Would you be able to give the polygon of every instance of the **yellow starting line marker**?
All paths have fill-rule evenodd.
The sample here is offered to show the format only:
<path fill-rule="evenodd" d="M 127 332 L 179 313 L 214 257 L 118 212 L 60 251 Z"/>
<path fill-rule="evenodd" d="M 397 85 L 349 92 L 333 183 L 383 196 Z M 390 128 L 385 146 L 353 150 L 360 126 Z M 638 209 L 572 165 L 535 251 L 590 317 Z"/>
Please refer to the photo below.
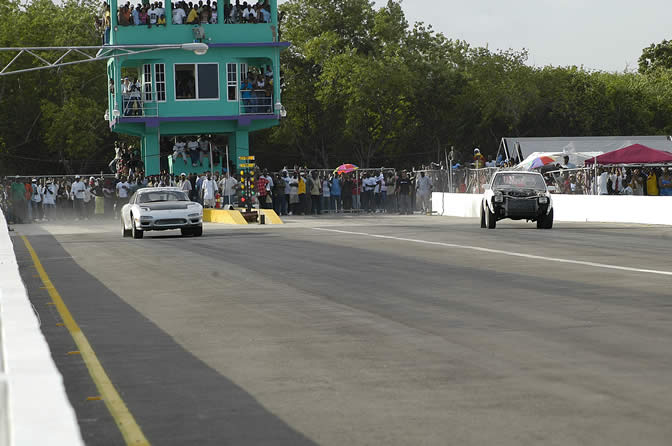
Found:
<path fill-rule="evenodd" d="M 60 315 L 77 346 L 93 380 L 102 398 L 115 421 L 127 445 L 138 446 L 149 446 L 150 444 L 109 378 L 84 334 L 78 325 L 44 269 L 33 247 L 25 236 L 20 236 L 29 252 L 40 277 L 55 305 Z"/>

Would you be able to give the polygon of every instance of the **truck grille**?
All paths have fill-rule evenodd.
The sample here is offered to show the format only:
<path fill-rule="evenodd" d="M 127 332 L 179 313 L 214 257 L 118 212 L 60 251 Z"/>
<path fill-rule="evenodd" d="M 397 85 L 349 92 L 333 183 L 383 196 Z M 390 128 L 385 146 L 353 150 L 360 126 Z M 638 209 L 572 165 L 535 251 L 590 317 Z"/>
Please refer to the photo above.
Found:
<path fill-rule="evenodd" d="M 509 199 L 507 205 L 507 207 L 509 214 L 530 214 L 535 213 L 537 209 L 537 205 L 536 200 L 532 199 Z"/>

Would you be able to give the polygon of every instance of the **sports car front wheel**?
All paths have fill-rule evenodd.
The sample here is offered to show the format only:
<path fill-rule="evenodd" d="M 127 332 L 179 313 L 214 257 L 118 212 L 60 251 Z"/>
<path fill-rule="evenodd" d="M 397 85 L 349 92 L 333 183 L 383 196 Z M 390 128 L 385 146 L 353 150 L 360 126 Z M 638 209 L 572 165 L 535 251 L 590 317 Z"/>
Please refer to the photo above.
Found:
<path fill-rule="evenodd" d="M 121 229 L 122 237 L 130 237 L 131 235 L 131 231 L 127 229 L 126 229 L 124 221 L 123 216 L 120 218 L 121 222 Z"/>
<path fill-rule="evenodd" d="M 144 234 L 143 230 L 138 230 L 136 227 L 135 223 L 133 222 L 133 218 L 131 215 L 131 225 L 132 223 L 131 232 L 132 238 L 137 239 L 142 239 Z"/>

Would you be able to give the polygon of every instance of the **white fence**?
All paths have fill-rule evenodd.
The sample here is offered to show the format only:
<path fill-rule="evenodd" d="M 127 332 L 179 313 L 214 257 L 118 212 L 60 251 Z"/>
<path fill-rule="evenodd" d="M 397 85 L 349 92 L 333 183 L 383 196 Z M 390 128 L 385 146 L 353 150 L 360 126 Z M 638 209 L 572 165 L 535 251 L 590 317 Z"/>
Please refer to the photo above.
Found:
<path fill-rule="evenodd" d="M 672 197 L 656 196 L 587 195 L 569 195 L 553 194 L 554 220 L 566 222 L 597 222 L 620 223 L 672 225 Z M 432 197 L 432 209 L 440 215 L 460 217 L 480 217 L 481 194 L 454 194 L 435 192 Z"/>
<path fill-rule="evenodd" d="M 52 359 L 48 345 L 40 330 L 39 323 L 29 300 L 20 275 L 4 216 L 0 209 L 0 446 L 28 446 L 67 445 L 78 446 L 83 444 L 75 413 L 67 398 L 62 377 Z"/>

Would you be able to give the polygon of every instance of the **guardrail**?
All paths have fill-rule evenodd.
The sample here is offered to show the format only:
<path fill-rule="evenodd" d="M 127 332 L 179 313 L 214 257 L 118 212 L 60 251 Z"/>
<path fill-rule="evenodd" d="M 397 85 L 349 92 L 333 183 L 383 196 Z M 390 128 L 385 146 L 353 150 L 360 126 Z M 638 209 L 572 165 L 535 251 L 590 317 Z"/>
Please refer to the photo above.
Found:
<path fill-rule="evenodd" d="M 570 222 L 592 222 L 672 225 L 672 209 L 669 205 L 669 197 L 661 196 L 593 195 L 576 195 L 552 194 L 555 221 Z M 451 193 L 433 192 L 432 197 L 432 210 L 438 214 L 444 216 L 480 218 L 480 208 L 483 194 Z"/>
<path fill-rule="evenodd" d="M 0 446 L 69 445 L 75 446 L 84 445 L 74 411 L 66 395 L 62 377 L 53 360 L 47 343 L 40 330 L 39 323 L 23 284 L 4 216 L 0 210 L 0 432 Z"/>

